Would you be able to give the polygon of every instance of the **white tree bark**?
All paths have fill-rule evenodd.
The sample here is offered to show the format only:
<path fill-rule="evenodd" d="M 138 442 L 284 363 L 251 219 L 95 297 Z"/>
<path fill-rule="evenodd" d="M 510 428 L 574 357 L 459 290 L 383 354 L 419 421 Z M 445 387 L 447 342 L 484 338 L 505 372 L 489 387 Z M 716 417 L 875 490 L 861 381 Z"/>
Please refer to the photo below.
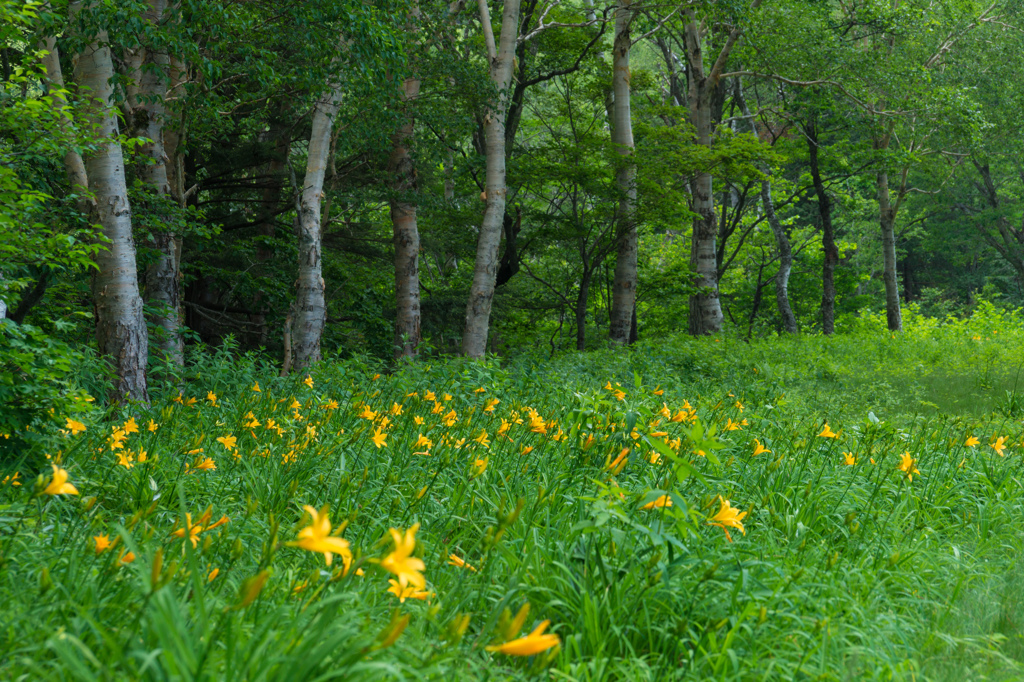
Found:
<path fill-rule="evenodd" d="M 158 197 L 163 198 L 171 196 L 167 159 L 175 154 L 176 149 L 167 149 L 165 141 L 167 83 L 170 77 L 170 55 L 166 52 L 146 46 L 141 62 L 149 68 L 137 70 L 137 93 L 132 112 L 134 120 L 143 124 L 138 133 L 148 139 L 137 151 L 148 160 L 140 168 L 140 175 Z M 183 365 L 183 345 L 180 328 L 179 251 L 175 235 L 170 231 L 156 228 L 149 246 L 157 252 L 157 259 L 146 269 L 144 299 L 151 309 L 150 320 L 159 331 L 153 345 L 170 361 L 178 365 Z M 146 22 L 156 26 L 163 20 L 167 5 L 166 0 L 148 0 L 149 6 L 143 17 Z M 172 137 L 171 142 L 176 142 L 178 138 Z"/>
<path fill-rule="evenodd" d="M 485 185 L 486 205 L 478 240 L 473 280 L 466 311 L 466 325 L 463 337 L 462 352 L 466 357 L 479 358 L 485 355 L 495 285 L 506 198 L 505 133 L 505 119 L 509 87 L 512 79 L 521 0 L 505 0 L 499 43 L 495 46 L 486 0 L 479 0 L 485 39 L 489 51 L 491 80 L 498 91 L 497 99 L 487 110 L 484 123 L 486 167 Z"/>
<path fill-rule="evenodd" d="M 96 257 L 97 268 L 92 281 L 98 350 L 115 364 L 117 380 L 111 396 L 115 401 L 125 397 L 148 402 L 147 375 L 148 336 L 138 284 L 135 246 L 132 234 L 131 214 L 125 179 L 123 153 L 117 140 L 118 124 L 114 109 L 112 80 L 114 72 L 106 31 L 101 30 L 79 56 L 75 74 L 88 111 L 87 117 L 95 128 L 98 143 L 94 152 L 85 158 L 85 167 L 96 203 L 90 219 L 100 225 L 108 242 Z"/>
<path fill-rule="evenodd" d="M 417 221 L 417 205 L 407 198 L 391 199 L 390 208 L 393 228 L 396 298 L 396 315 L 393 344 L 395 357 L 413 357 L 417 354 L 420 341 L 420 295 L 418 261 L 420 242 Z M 414 120 L 411 112 L 407 111 L 403 123 L 393 137 L 393 148 L 389 164 L 392 189 L 397 192 L 407 194 L 416 191 L 416 172 L 410 150 L 414 128 Z M 418 96 L 421 82 L 416 78 L 406 78 L 402 87 L 402 99 L 407 104 Z"/>
<path fill-rule="evenodd" d="M 616 11 L 613 50 L 613 85 L 614 99 L 612 115 L 611 139 L 617 151 L 624 159 L 624 165 L 617 171 L 616 180 L 620 196 L 616 214 L 617 236 L 617 253 L 612 290 L 612 302 L 609 337 L 613 343 L 622 345 L 629 344 L 636 302 L 638 239 L 635 215 L 636 193 L 636 165 L 625 160 L 633 156 L 634 146 L 631 116 L 630 65 L 632 0 L 622 0 Z"/>
<path fill-rule="evenodd" d="M 332 127 L 341 102 L 341 88 L 338 82 L 316 105 L 313 116 L 305 177 L 303 181 L 298 218 L 299 242 L 297 296 L 291 336 L 294 368 L 305 368 L 321 359 L 321 337 L 326 321 L 325 285 L 322 275 L 322 255 L 321 206 L 325 173 L 330 153 Z"/>

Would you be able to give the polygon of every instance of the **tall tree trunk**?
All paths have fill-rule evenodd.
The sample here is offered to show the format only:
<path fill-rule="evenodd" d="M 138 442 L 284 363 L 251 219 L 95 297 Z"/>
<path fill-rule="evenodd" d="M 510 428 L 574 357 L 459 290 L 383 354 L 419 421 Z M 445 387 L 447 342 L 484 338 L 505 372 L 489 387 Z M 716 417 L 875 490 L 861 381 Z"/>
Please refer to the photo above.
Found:
<path fill-rule="evenodd" d="M 691 183 L 693 218 L 691 257 L 691 267 L 696 274 L 696 285 L 700 290 L 690 298 L 689 330 L 692 335 L 703 335 L 715 333 L 721 329 L 723 318 L 718 289 L 717 248 L 716 241 L 717 234 L 712 176 L 707 172 L 699 172 Z M 701 27 L 691 12 L 684 32 L 687 61 L 688 96 L 687 101 L 691 123 L 695 129 L 697 144 L 710 148 L 712 129 L 712 99 L 718 82 L 705 76 L 701 31 Z"/>
<path fill-rule="evenodd" d="M 48 90 L 52 97 L 54 108 L 60 112 L 58 120 L 60 130 L 67 137 L 69 142 L 72 135 L 71 121 L 65 110 L 67 102 L 64 92 L 65 86 L 55 37 L 47 37 L 40 43 L 40 48 L 46 52 L 43 58 L 48 86 Z M 66 175 L 72 192 L 75 196 L 76 208 L 84 216 L 89 214 L 94 203 L 88 189 L 88 180 L 84 162 L 80 154 L 70 146 L 63 159 Z"/>
<path fill-rule="evenodd" d="M 832 203 L 823 182 L 820 170 L 819 153 L 819 143 L 816 125 L 813 121 L 804 127 L 808 141 L 810 168 L 817 199 L 819 216 L 821 222 L 824 257 L 822 278 L 823 292 L 821 307 L 822 323 L 822 330 L 825 335 L 832 335 L 834 331 L 836 289 L 834 281 L 834 273 L 839 261 L 839 251 L 835 241 L 834 225 L 832 219 Z"/>
<path fill-rule="evenodd" d="M 410 152 L 410 147 L 414 131 L 414 121 L 411 111 L 405 111 L 406 118 L 392 139 L 393 148 L 389 164 L 392 188 L 398 195 L 389 202 L 393 229 L 396 297 L 396 315 L 393 346 L 395 358 L 416 356 L 420 340 L 420 294 L 418 264 L 420 244 L 417 222 L 417 208 L 415 203 L 409 200 L 409 194 L 415 192 L 417 187 L 416 172 Z M 402 99 L 407 104 L 418 96 L 420 85 L 419 78 L 406 78 L 402 87 Z"/>
<path fill-rule="evenodd" d="M 100 225 L 108 243 L 96 255 L 97 268 L 92 279 L 98 349 L 115 363 L 117 379 L 111 397 L 116 401 L 126 396 L 148 403 L 147 374 L 148 335 L 138 283 L 135 246 L 132 235 L 131 213 L 127 193 L 122 149 L 116 138 L 118 134 L 117 118 L 113 110 L 113 85 L 114 70 L 106 31 L 101 30 L 80 55 L 75 72 L 78 85 L 88 94 L 88 120 L 94 127 L 98 142 L 94 152 L 85 158 L 85 168 L 96 203 L 90 219 Z"/>
<path fill-rule="evenodd" d="M 462 345 L 462 353 L 467 357 L 478 358 L 485 356 L 490 316 L 494 293 L 499 249 L 506 203 L 505 112 L 514 64 L 514 54 L 517 40 L 520 0 L 505 0 L 499 44 L 495 45 L 489 12 L 485 0 L 479 0 L 481 17 L 490 64 L 490 77 L 498 92 L 497 99 L 485 114 L 484 130 L 485 140 L 486 175 L 485 184 L 486 206 L 479 233 L 472 285 L 466 311 L 466 323 Z"/>
<path fill-rule="evenodd" d="M 691 267 L 696 274 L 696 284 L 700 289 L 690 300 L 689 328 L 691 335 L 704 335 L 719 332 L 722 326 L 723 316 L 719 295 L 716 240 L 717 230 L 715 215 L 712 177 L 709 172 L 696 174 L 691 186 L 694 217 L 691 256 Z M 724 98 L 718 91 L 725 64 L 744 31 L 736 25 L 727 36 L 710 70 L 705 69 L 703 38 L 707 27 L 697 19 L 694 9 L 688 9 L 684 12 L 688 20 L 684 30 L 684 37 L 688 87 L 687 101 L 691 122 L 695 129 L 697 144 L 710 148 L 714 124 L 714 110 L 722 105 Z M 750 11 L 756 10 L 763 0 L 752 0 Z"/>
<path fill-rule="evenodd" d="M 297 369 L 303 369 L 321 359 L 321 337 L 326 321 L 325 285 L 322 276 L 321 250 L 322 246 L 321 219 L 321 204 L 324 180 L 330 149 L 332 126 L 340 105 L 341 97 L 340 84 L 333 84 L 330 92 L 318 101 L 314 109 L 305 177 L 303 182 L 298 214 L 299 242 L 297 292 L 295 311 L 291 335 L 293 366 Z"/>
<path fill-rule="evenodd" d="M 889 188 L 888 172 L 884 168 L 877 173 L 877 197 L 879 206 L 883 253 L 883 280 L 885 287 L 886 309 L 887 324 L 890 331 L 902 331 L 901 309 L 897 271 L 897 262 L 895 236 L 895 225 L 897 210 L 891 203 Z"/>
<path fill-rule="evenodd" d="M 638 236 L 635 215 L 636 191 L 636 166 L 630 159 L 634 150 L 631 116 L 629 56 L 631 47 L 630 27 L 633 15 L 631 7 L 632 0 L 622 0 L 616 11 L 613 50 L 613 87 L 614 97 L 611 139 L 623 161 L 615 177 L 620 197 L 616 213 L 617 236 L 617 250 L 612 292 L 612 305 L 609 336 L 612 343 L 622 345 L 629 344 L 636 300 Z"/>
<path fill-rule="evenodd" d="M 798 333 L 798 325 L 788 297 L 788 285 L 792 269 L 793 261 L 792 249 L 789 238 L 775 211 L 771 193 L 771 187 L 770 182 L 766 181 L 761 184 L 761 195 L 762 203 L 767 219 L 775 237 L 780 256 L 780 262 L 779 269 L 774 279 L 776 304 L 786 332 L 793 334 Z"/>
<path fill-rule="evenodd" d="M 172 197 L 167 167 L 169 156 L 166 151 L 164 130 L 167 117 L 165 101 L 170 70 L 170 55 L 164 51 L 147 46 L 143 63 L 148 67 L 140 70 L 138 86 L 138 97 L 133 119 L 143 124 L 139 132 L 148 140 L 139 147 L 139 153 L 147 158 L 147 163 L 141 165 L 140 175 L 160 200 L 168 200 Z M 179 366 L 183 364 L 183 342 L 180 329 L 179 254 L 174 233 L 161 229 L 153 229 L 153 241 L 148 245 L 155 250 L 157 258 L 145 271 L 145 300 L 151 310 L 150 321 L 158 331 L 154 345 L 168 361 Z M 149 0 L 149 7 L 144 16 L 145 21 L 155 27 L 163 21 L 167 5 L 166 0 Z"/>

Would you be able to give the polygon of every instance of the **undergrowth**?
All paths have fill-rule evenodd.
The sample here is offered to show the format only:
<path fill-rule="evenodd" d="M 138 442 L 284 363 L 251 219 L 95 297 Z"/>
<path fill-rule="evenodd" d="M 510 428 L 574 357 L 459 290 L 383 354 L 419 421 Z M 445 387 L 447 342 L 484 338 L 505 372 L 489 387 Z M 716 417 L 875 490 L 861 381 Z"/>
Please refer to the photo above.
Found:
<path fill-rule="evenodd" d="M 4 679 L 145 680 L 507 680 L 1020 679 L 1024 672 L 1024 569 L 1021 565 L 1021 427 L 1013 383 L 1021 348 L 1017 315 L 992 308 L 967 321 L 936 324 L 911 317 L 905 333 L 891 336 L 869 319 L 851 335 L 746 342 L 730 338 L 651 340 L 628 352 L 602 352 L 540 361 L 524 356 L 508 363 L 420 362 L 383 374 L 367 360 L 320 363 L 311 374 L 282 379 L 253 357 L 196 356 L 191 377 L 148 405 L 66 415 L 0 473 L 0 674 Z M 500 645 L 524 636 L 546 620 L 559 645 L 518 656 Z M 332 535 L 312 541 L 313 515 L 329 515 Z M 405 565 L 400 545 L 412 538 L 412 564 Z"/>

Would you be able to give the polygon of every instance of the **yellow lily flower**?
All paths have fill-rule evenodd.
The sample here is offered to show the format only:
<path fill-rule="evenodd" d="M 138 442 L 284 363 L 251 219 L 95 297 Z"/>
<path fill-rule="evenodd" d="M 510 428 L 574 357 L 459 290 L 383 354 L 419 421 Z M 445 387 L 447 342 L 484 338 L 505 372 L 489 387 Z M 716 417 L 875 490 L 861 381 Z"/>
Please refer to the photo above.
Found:
<path fill-rule="evenodd" d="M 51 495 L 61 495 L 65 494 L 72 495 L 78 495 L 79 493 L 75 486 L 67 482 L 68 478 L 68 472 L 53 463 L 53 477 L 49 485 L 43 490 L 42 494 Z"/>
<path fill-rule="evenodd" d="M 708 521 L 709 525 L 714 525 L 722 528 L 726 535 L 727 539 L 731 542 L 731 537 L 728 530 L 729 527 L 739 529 L 745 536 L 745 529 L 742 523 L 742 519 L 747 515 L 747 512 L 740 512 L 731 506 L 729 501 L 719 496 L 720 504 L 720 510 Z"/>
<path fill-rule="evenodd" d="M 334 554 L 341 556 L 346 567 L 353 561 L 349 542 L 339 537 L 331 536 L 331 527 L 327 506 L 319 512 L 309 504 L 303 507 L 311 519 L 310 525 L 300 530 L 298 534 L 298 540 L 285 543 L 290 546 L 296 546 L 310 551 L 323 553 L 327 567 L 332 564 Z"/>
<path fill-rule="evenodd" d="M 415 536 L 420 524 L 416 523 L 404 532 L 394 528 L 389 530 L 396 548 L 380 562 L 381 567 L 395 575 L 402 587 L 412 585 L 420 589 L 424 589 L 426 584 L 425 578 L 421 572 L 426 568 L 422 560 L 411 556 L 415 548 Z"/>
<path fill-rule="evenodd" d="M 516 656 L 531 656 L 561 644 L 559 636 L 554 634 L 543 634 L 551 622 L 546 619 L 536 627 L 529 635 L 498 645 L 487 646 L 485 650 Z"/>

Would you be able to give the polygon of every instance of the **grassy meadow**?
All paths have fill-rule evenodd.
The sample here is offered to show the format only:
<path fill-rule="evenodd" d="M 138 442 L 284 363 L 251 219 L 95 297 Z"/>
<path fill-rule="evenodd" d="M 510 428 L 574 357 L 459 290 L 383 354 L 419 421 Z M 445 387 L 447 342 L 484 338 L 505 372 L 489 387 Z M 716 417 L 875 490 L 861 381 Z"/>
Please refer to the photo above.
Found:
<path fill-rule="evenodd" d="M 1015 680 L 1024 678 L 1024 536 L 1021 530 L 1024 402 L 1015 389 L 1024 354 L 1021 313 L 983 305 L 971 319 L 939 321 L 908 315 L 907 331 L 893 338 L 876 318 L 864 317 L 844 336 L 759 339 L 651 339 L 630 350 L 482 363 L 428 360 L 391 371 L 363 359 L 323 362 L 310 374 L 281 378 L 255 356 L 196 355 L 189 381 L 167 389 L 148 406 L 104 411 L 82 402 L 79 412 L 60 416 L 40 445 L 19 453 L 0 474 L 0 678 L 16 680 L 910 680 Z"/>

